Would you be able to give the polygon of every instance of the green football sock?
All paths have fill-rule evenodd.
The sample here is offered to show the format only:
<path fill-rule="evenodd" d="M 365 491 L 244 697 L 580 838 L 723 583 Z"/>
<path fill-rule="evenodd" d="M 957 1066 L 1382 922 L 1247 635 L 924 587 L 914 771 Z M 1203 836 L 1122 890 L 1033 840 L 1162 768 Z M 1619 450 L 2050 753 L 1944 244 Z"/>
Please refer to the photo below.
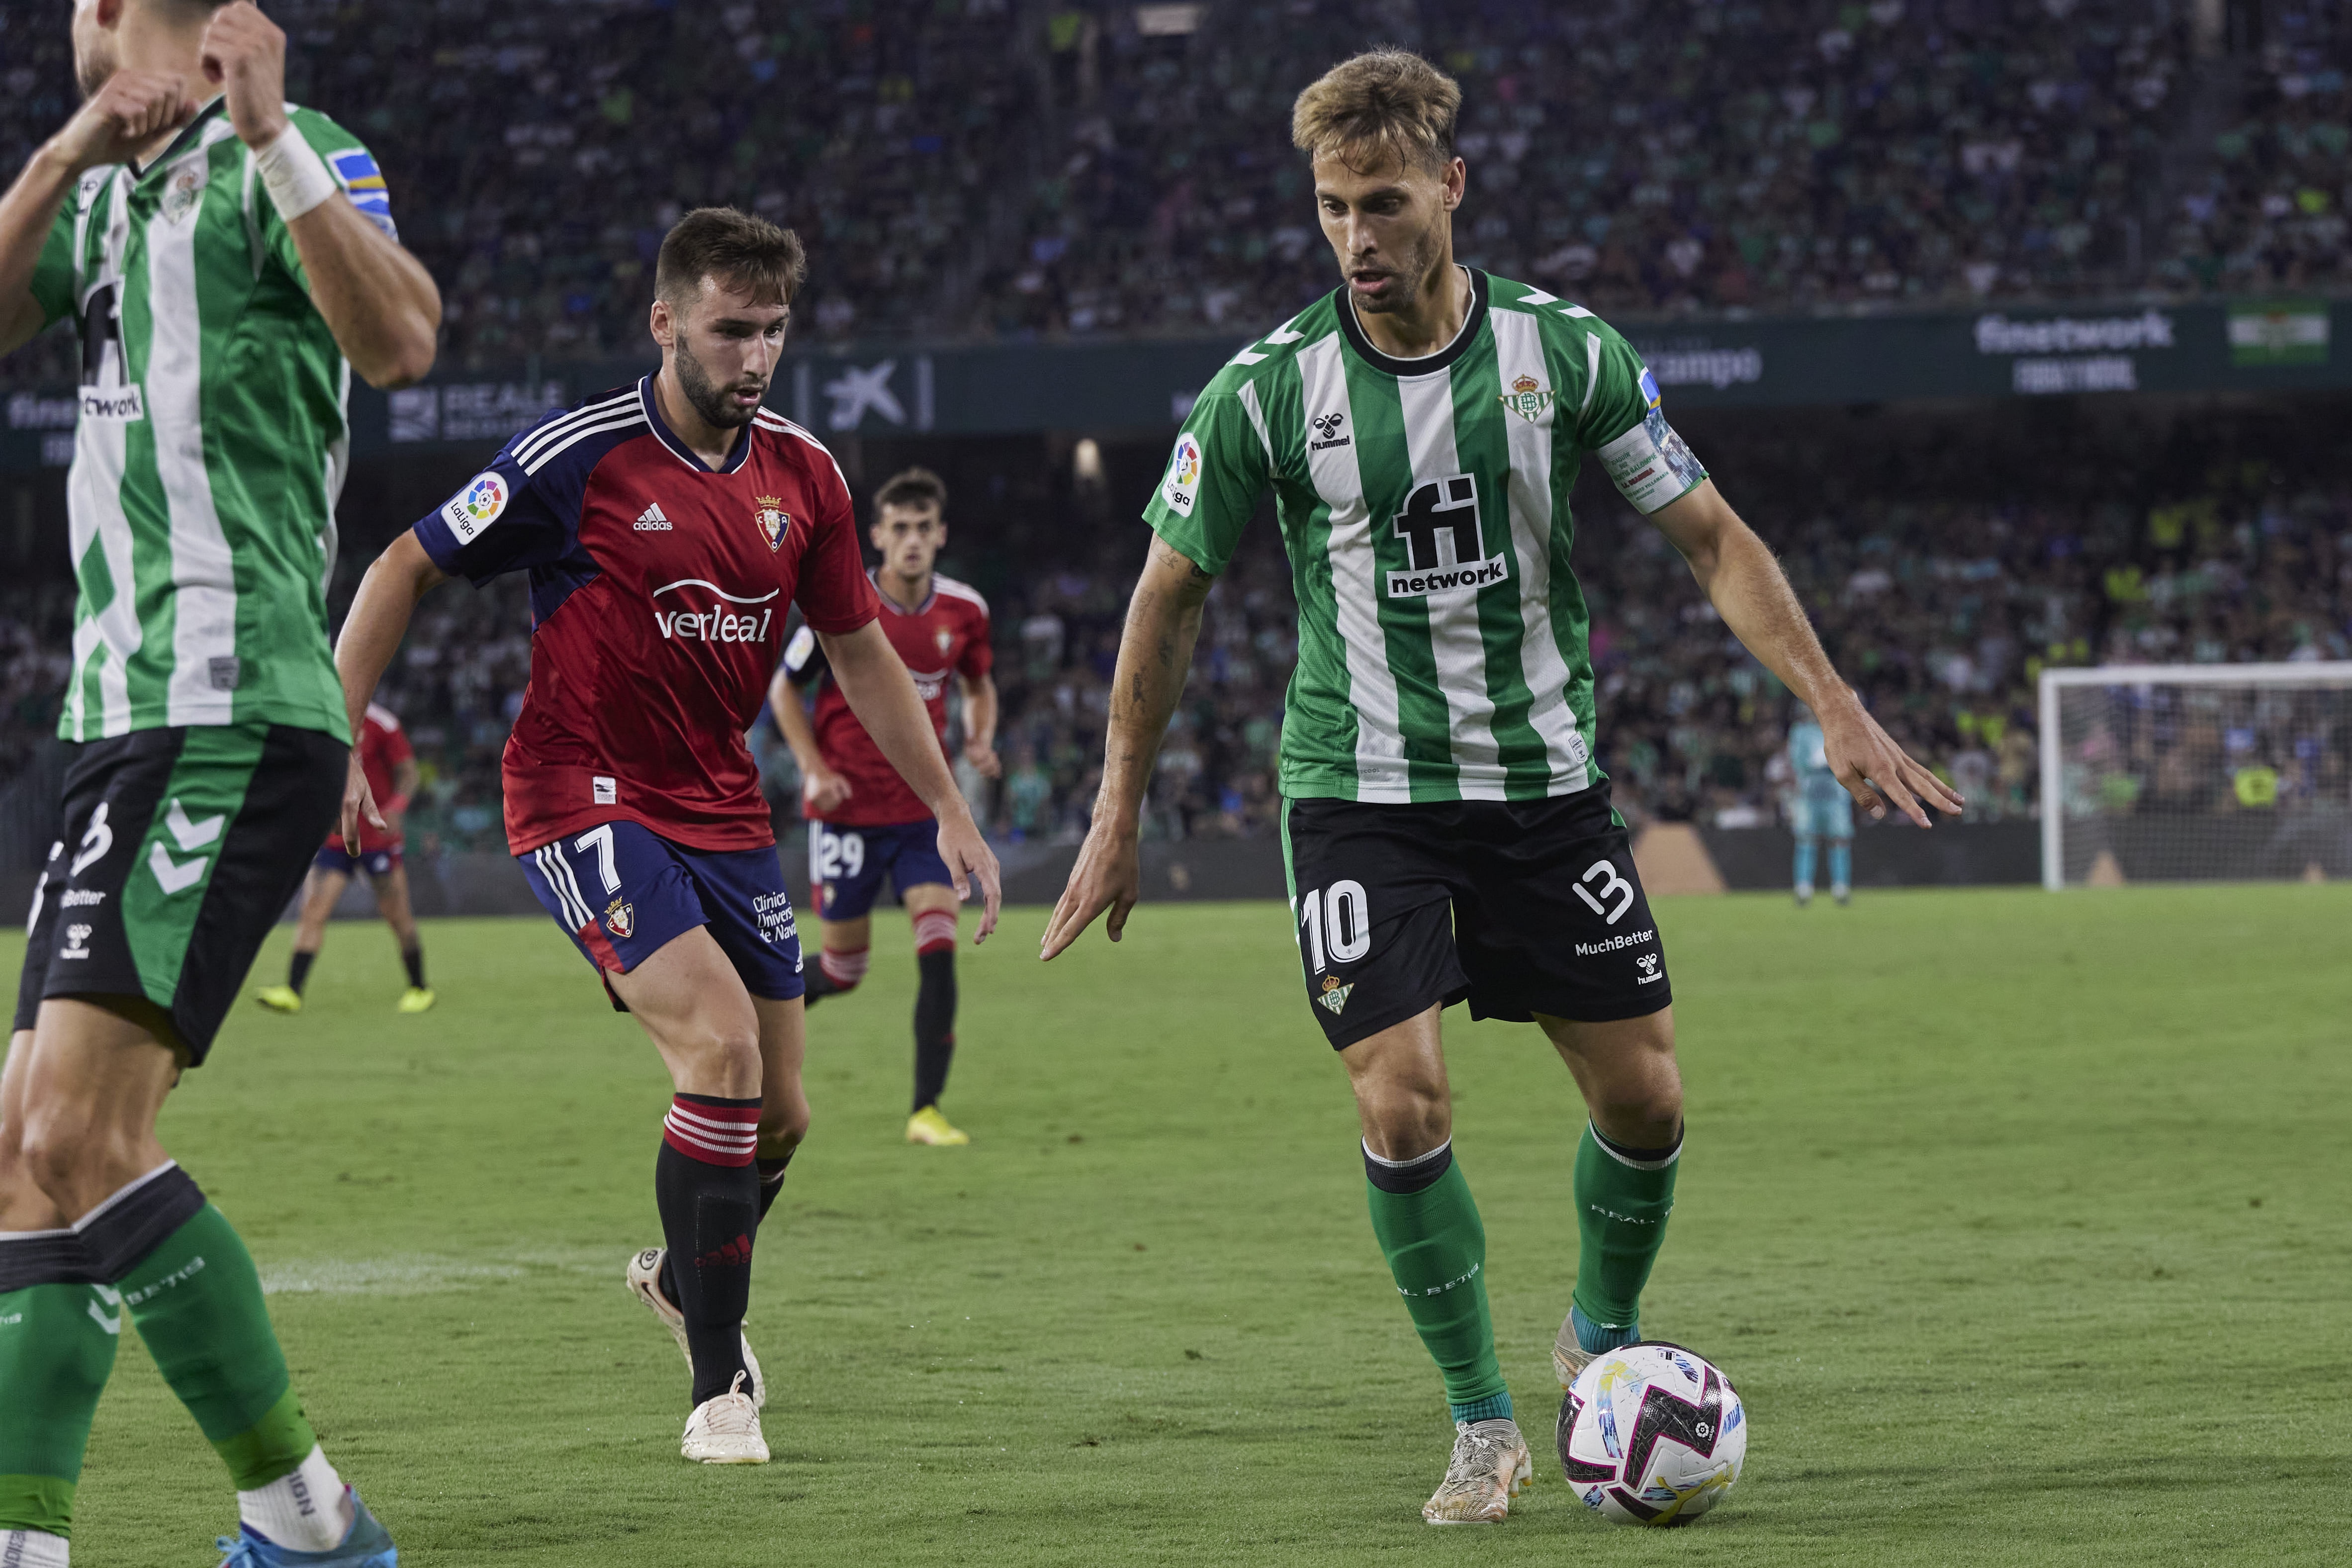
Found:
<path fill-rule="evenodd" d="M 84 1284 L 47 1283 L 0 1294 L 0 1533 L 24 1529 L 69 1538 L 74 1498 L 95 1411 L 112 1367 L 121 1331 L 121 1296 L 112 1289 Z"/>
<path fill-rule="evenodd" d="M 1511 1415 L 1509 1397 L 1495 1352 L 1493 1329 L 1483 1274 L 1485 1233 L 1465 1177 L 1453 1159 L 1450 1142 L 1429 1154 L 1403 1163 L 1382 1161 L 1366 1150 L 1368 1200 L 1374 1231 L 1421 1340 L 1440 1368 L 1454 1420 L 1474 1420 Z"/>
<path fill-rule="evenodd" d="M 224 1459 L 239 1491 L 258 1489 L 299 1468 L 318 1440 L 290 1387 L 288 1367 L 268 1316 L 257 1270 L 240 1238 L 218 1208 L 208 1204 L 171 1235 L 120 1282 L 125 1302 L 162 1374 Z"/>
<path fill-rule="evenodd" d="M 1662 1245 L 1666 1221 L 1671 1213 L 1682 1139 L 1679 1131 L 1672 1146 L 1663 1150 L 1633 1149 L 1606 1139 L 1588 1123 L 1577 1153 L 1573 1183 L 1581 1247 L 1572 1305 L 1608 1337 L 1620 1341 L 1638 1325 L 1640 1296 Z"/>

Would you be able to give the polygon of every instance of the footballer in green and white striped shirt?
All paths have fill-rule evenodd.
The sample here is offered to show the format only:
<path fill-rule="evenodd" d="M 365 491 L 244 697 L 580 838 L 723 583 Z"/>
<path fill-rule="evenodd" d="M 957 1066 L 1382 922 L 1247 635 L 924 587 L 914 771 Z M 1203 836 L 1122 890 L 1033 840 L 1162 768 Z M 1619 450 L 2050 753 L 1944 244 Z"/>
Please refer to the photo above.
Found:
<path fill-rule="evenodd" d="M 1154 754 L 1183 681 L 1204 598 L 1269 488 L 1295 579 L 1300 637 L 1280 750 L 1286 852 L 1307 996 L 1356 1089 L 1373 1226 L 1419 1333 L 1442 1371 L 1457 1437 L 1446 1477 L 1423 1510 L 1432 1524 L 1499 1521 L 1531 1464 L 1494 1351 L 1484 1282 L 1484 1234 L 1452 1143 L 1438 1019 L 1444 1005 L 1539 1025 L 1573 1071 L 1587 1113 L 1572 1176 L 1581 1247 L 1554 1357 L 1563 1388 L 1594 1354 L 1637 1340 L 1639 1299 L 1669 1215 L 1683 1131 L 1669 989 L 1659 937 L 1601 765 L 1586 606 L 1572 569 L 1570 494 L 1588 453 L 1681 552 L 1729 627 L 1821 715 L 1836 775 L 1874 815 L 1958 810 L 1958 798 L 1895 746 L 1832 668 L 1770 552 L 1736 516 L 1664 413 L 1656 382 L 1624 339 L 1572 300 L 1455 264 L 1451 226 L 1469 183 L 1452 144 L 1459 88 L 1417 55 L 1384 49 L 1343 62 L 1300 94 L 1293 124 L 1343 284 L 1235 355 L 1196 401 L 1145 517 L 1158 535 L 1134 595 L 1115 681 L 1103 784 L 1090 833 L 1043 943 L 1050 959 L 1107 908 L 1114 941 L 1139 894 L 1137 832 Z"/>
<path fill-rule="evenodd" d="M 393 1543 L 323 1456 L 294 1392 L 243 1243 L 155 1141 L 155 1116 L 182 1068 L 202 1063 L 257 952 L 335 817 L 347 783 L 348 721 L 324 617 L 352 371 L 382 386 L 419 379 L 433 361 L 440 303 L 429 274 L 397 244 L 385 184 L 363 144 L 324 116 L 284 102 L 284 33 L 244 0 L 79 0 L 70 23 L 83 106 L 33 157 L 0 201 L 0 353 L 67 317 L 80 331 L 82 385 L 68 511 L 79 595 L 60 734 L 72 744 L 55 842 L 33 903 L 14 1033 L 0 1086 L 0 1322 L 16 1323 L 0 1355 L 0 1561 L 64 1564 L 82 1451 L 125 1314 L 230 1469 L 245 1538 L 237 1561 L 390 1564 Z"/>

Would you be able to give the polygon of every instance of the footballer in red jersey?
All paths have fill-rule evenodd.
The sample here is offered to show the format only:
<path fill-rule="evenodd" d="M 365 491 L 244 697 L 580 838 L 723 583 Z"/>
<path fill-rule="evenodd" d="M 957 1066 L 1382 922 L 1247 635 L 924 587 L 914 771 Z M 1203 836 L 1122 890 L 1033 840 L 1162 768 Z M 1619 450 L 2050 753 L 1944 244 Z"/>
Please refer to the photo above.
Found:
<path fill-rule="evenodd" d="M 354 731 L 353 759 L 363 771 L 384 823 L 362 822 L 355 852 L 336 831 L 317 854 L 308 879 L 286 984 L 262 989 L 256 999 L 273 1011 L 294 1015 L 301 1010 L 308 974 L 322 944 L 326 924 L 353 874 L 363 869 L 376 899 L 379 912 L 395 936 L 409 984 L 395 1005 L 402 1014 L 418 1014 L 432 1007 L 436 995 L 425 981 L 421 942 L 412 911 L 404 861 L 402 823 L 420 774 L 412 746 L 397 718 L 383 706 L 371 702 Z"/>
<path fill-rule="evenodd" d="M 824 652 L 805 627 L 790 643 L 771 692 L 771 707 L 803 774 L 803 813 L 809 821 L 811 886 L 823 935 L 819 965 L 806 976 L 808 1002 L 855 988 L 868 968 L 871 910 L 886 874 L 913 923 L 919 970 L 912 1109 L 905 1135 L 911 1143 L 962 1144 L 969 1137 L 946 1121 L 939 1107 L 953 1054 L 957 995 L 953 964 L 958 902 L 935 848 L 933 818 L 884 757 L 826 670 Z M 998 777 L 1002 767 L 993 748 L 997 712 L 987 605 L 976 590 L 934 572 L 936 558 L 946 539 L 945 486 L 934 473 L 918 467 L 894 476 L 877 491 L 871 538 L 883 561 L 873 575 L 884 629 L 923 696 L 943 749 L 948 731 L 948 688 L 954 681 L 963 700 L 964 756 L 984 777 Z M 813 715 L 804 699 L 815 689 Z"/>
<path fill-rule="evenodd" d="M 865 727 L 938 820 L 937 850 L 960 897 L 976 884 L 986 904 L 979 934 L 992 930 L 1000 897 L 996 865 L 953 781 L 920 697 L 879 624 L 841 471 L 814 436 L 761 407 L 805 262 L 793 233 L 733 209 L 704 208 L 684 216 L 660 247 L 649 326 L 663 353 L 660 372 L 546 419 L 509 442 L 487 468 L 386 550 L 362 581 L 336 652 L 348 705 L 356 718 L 398 647 L 419 595 L 450 577 L 529 573 L 535 617 L 530 683 L 503 761 L 509 843 L 535 894 L 657 1047 L 675 1089 L 656 1160 L 656 1199 L 667 1246 L 636 1253 L 627 1280 L 687 1353 L 694 1387 L 680 1452 L 703 1463 L 765 1463 L 761 1371 L 741 1334 L 754 1237 L 810 1121 L 800 1080 L 804 1038 L 798 935 L 744 732 L 755 720 L 796 604 Z M 341 824 L 350 843 L 374 811 L 364 773 L 352 769 Z"/>

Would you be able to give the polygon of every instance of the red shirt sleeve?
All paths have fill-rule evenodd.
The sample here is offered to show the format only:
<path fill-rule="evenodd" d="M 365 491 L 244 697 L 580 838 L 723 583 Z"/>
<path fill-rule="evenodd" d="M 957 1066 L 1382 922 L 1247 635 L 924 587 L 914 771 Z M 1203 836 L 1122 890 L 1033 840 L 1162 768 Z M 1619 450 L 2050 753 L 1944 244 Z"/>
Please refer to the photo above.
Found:
<path fill-rule="evenodd" d="M 832 636 L 854 631 L 877 617 L 881 607 L 866 577 L 849 495 L 835 473 L 824 472 L 815 480 L 818 511 L 813 520 L 811 542 L 802 560 L 794 597 L 810 626 Z"/>
<path fill-rule="evenodd" d="M 965 679 L 976 680 L 990 674 L 993 662 L 990 621 L 987 613 L 975 607 L 971 614 L 966 645 L 956 668 Z"/>
<path fill-rule="evenodd" d="M 414 758 L 413 748 L 404 727 L 394 724 L 373 724 L 380 763 L 388 770 Z"/>

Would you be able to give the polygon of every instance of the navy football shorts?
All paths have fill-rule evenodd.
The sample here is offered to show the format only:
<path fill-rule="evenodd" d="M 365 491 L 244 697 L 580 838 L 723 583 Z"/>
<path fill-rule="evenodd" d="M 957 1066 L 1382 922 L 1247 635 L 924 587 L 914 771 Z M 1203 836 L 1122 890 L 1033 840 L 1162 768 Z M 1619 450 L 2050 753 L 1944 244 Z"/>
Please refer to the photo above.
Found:
<path fill-rule="evenodd" d="M 330 844 L 320 850 L 314 858 L 313 866 L 318 870 L 350 877 L 363 869 L 371 881 L 381 880 L 403 861 L 402 848 L 398 846 L 376 849 L 364 849 L 354 858 L 339 844 Z"/>
<path fill-rule="evenodd" d="M 822 920 L 846 921 L 866 916 L 878 897 L 885 874 L 888 875 L 895 897 L 902 903 L 907 889 L 929 883 L 952 887 L 950 873 L 937 850 L 939 824 L 929 816 L 916 822 L 874 826 L 838 826 L 816 820 L 809 823 L 811 898 Z"/>
<path fill-rule="evenodd" d="M 538 899 L 600 973 L 627 973 L 669 942 L 697 926 L 707 926 L 752 996 L 781 1001 L 803 995 L 802 959 L 794 916 L 773 847 L 730 851 L 701 850 L 671 842 L 634 821 L 618 820 L 577 832 L 516 858 Z M 614 1008 L 626 1010 L 615 994 Z"/>

